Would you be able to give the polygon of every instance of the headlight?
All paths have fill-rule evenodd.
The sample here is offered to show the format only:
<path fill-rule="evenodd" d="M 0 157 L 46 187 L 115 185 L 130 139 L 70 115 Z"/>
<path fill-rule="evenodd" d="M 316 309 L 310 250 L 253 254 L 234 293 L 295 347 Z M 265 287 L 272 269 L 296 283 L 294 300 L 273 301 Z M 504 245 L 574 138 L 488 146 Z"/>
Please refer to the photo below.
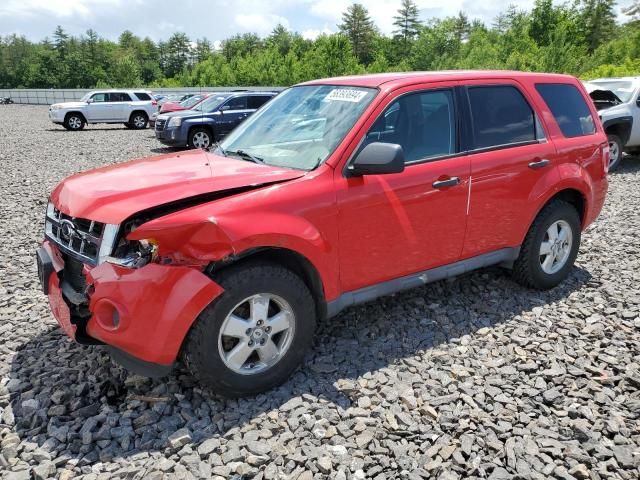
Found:
<path fill-rule="evenodd" d="M 156 260 L 158 249 L 158 243 L 153 239 L 147 239 L 136 241 L 124 241 L 125 245 L 120 245 L 117 250 L 115 256 L 107 257 L 106 261 L 113 264 L 129 268 L 140 268 Z"/>
<path fill-rule="evenodd" d="M 51 110 L 56 110 L 60 109 L 60 105 L 57 105 L 55 104 L 50 106 Z"/>
<path fill-rule="evenodd" d="M 177 127 L 181 125 L 182 121 L 182 117 L 172 117 L 169 119 L 168 126 L 171 127 L 173 126 Z"/>

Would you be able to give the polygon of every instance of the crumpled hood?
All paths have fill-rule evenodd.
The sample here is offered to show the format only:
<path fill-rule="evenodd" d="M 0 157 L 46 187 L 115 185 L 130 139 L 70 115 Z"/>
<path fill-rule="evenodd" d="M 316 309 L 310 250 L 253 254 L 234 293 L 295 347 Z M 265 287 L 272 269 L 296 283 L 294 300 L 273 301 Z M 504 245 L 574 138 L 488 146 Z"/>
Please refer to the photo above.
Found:
<path fill-rule="evenodd" d="M 51 194 L 51 200 L 58 209 L 71 216 L 113 224 L 119 224 L 132 215 L 147 209 L 201 195 L 291 180 L 303 176 L 306 172 L 260 164 L 216 155 L 199 149 L 178 153 L 145 158 L 76 174 L 62 181 Z"/>

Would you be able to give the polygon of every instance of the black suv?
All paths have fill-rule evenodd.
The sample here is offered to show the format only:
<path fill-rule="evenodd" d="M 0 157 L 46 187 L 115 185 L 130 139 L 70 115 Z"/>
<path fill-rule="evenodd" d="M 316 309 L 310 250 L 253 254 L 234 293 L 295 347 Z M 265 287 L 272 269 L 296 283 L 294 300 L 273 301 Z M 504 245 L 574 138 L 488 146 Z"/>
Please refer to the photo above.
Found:
<path fill-rule="evenodd" d="M 155 132 L 156 138 L 165 145 L 179 147 L 207 148 L 225 136 L 240 123 L 277 94 L 277 92 L 255 92 L 243 91 L 241 92 L 221 92 L 213 95 L 190 110 L 177 111 L 158 115 L 155 124 Z"/>

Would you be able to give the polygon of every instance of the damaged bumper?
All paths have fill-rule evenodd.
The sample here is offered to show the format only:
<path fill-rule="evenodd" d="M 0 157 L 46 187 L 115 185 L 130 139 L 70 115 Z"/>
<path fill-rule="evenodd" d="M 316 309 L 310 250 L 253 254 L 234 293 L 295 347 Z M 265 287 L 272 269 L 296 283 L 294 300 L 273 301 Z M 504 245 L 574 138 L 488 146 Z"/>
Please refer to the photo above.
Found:
<path fill-rule="evenodd" d="M 86 292 L 69 292 L 61 274 L 65 267 L 63 254 L 51 243 L 46 240 L 37 252 L 38 269 L 43 289 L 48 296 L 52 312 L 62 329 L 73 339 L 82 343 L 93 340 L 107 345 L 114 359 L 130 370 L 149 376 L 160 375 L 169 371 L 176 359 L 183 341 L 192 324 L 204 308 L 222 293 L 223 289 L 199 270 L 193 267 L 150 264 L 138 269 L 130 269 L 105 262 L 91 269 L 85 267 Z"/>

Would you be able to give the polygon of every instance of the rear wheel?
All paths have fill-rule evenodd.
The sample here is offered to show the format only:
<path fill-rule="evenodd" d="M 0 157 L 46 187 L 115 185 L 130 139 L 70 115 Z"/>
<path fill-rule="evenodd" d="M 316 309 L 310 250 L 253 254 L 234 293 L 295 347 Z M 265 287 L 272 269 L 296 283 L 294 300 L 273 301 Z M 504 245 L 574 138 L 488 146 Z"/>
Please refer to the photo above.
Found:
<path fill-rule="evenodd" d="M 257 263 L 228 268 L 215 279 L 224 289 L 224 293 L 202 312 L 188 335 L 183 352 L 183 357 L 187 366 L 198 379 L 216 393 L 229 397 L 254 395 L 277 386 L 286 380 L 302 359 L 312 340 L 316 321 L 315 304 L 309 289 L 297 275 L 287 269 L 277 265 Z"/>
<path fill-rule="evenodd" d="M 560 200 L 554 200 L 544 207 L 536 218 L 527 235 L 523 244 L 518 258 L 514 264 L 513 273 L 515 279 L 525 286 L 538 289 L 548 289 L 557 285 L 567 277 L 576 259 L 581 237 L 581 226 L 579 214 L 573 205 Z"/>
<path fill-rule="evenodd" d="M 84 118 L 80 114 L 72 113 L 67 115 L 64 122 L 64 126 L 67 130 L 76 131 L 83 129 L 86 123 Z"/>
<path fill-rule="evenodd" d="M 147 127 L 148 119 L 147 114 L 140 112 L 133 112 L 128 123 L 129 125 L 125 124 L 130 128 L 139 129 L 143 129 Z"/>
<path fill-rule="evenodd" d="M 204 128 L 195 128 L 190 132 L 189 139 L 189 143 L 192 147 L 197 148 L 206 149 L 210 147 L 213 143 L 213 139 L 210 131 Z"/>
<path fill-rule="evenodd" d="M 613 134 L 608 134 L 609 150 L 609 171 L 612 171 L 619 167 L 621 163 L 623 154 L 623 148 L 621 140 L 617 135 Z"/>

